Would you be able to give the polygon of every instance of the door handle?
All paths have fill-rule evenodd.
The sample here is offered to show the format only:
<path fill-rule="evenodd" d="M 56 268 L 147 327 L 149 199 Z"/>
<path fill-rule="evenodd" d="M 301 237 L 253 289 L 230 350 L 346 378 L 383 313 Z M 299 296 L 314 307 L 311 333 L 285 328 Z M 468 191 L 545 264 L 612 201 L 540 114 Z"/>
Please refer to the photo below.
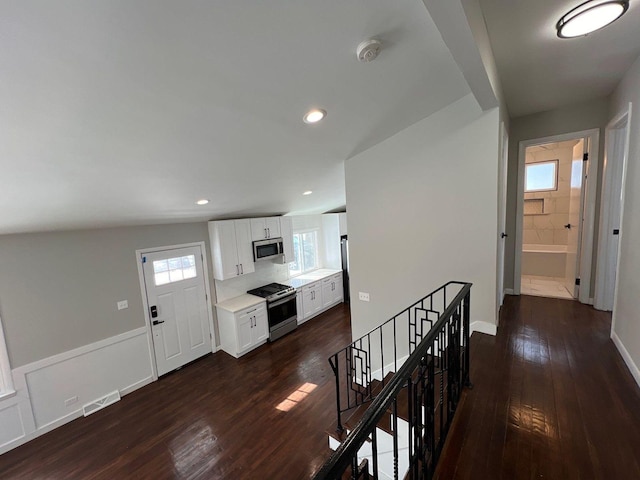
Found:
<path fill-rule="evenodd" d="M 268 237 L 271 238 L 270 229 L 271 228 L 267 228 L 268 232 Z"/>
<path fill-rule="evenodd" d="M 244 265 L 240 264 L 240 274 L 243 274 L 243 266 Z"/>
<path fill-rule="evenodd" d="M 571 229 L 572 225 L 569 223 L 565 225 L 564 224 L 564 228 L 569 229 Z"/>
<path fill-rule="evenodd" d="M 239 265 L 236 265 L 237 275 L 240 275 Z"/>
<path fill-rule="evenodd" d="M 508 234 L 507 234 L 503 232 L 501 234 L 501 238 L 505 238 L 508 237 Z"/>
<path fill-rule="evenodd" d="M 265 235 L 265 239 L 268 238 L 267 229 L 266 228 L 264 229 Z"/>
<path fill-rule="evenodd" d="M 156 318 L 158 315 L 157 306 L 154 305 L 150 307 L 151 318 Z"/>
<path fill-rule="evenodd" d="M 157 325 L 160 324 L 165 323 L 165 321 L 154 320 L 152 323 L 153 325 Z"/>

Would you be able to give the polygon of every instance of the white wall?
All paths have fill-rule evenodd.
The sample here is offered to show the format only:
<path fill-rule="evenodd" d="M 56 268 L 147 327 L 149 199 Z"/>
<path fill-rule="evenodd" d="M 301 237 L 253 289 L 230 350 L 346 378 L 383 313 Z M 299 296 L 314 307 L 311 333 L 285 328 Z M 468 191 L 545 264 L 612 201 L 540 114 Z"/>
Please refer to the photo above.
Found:
<path fill-rule="evenodd" d="M 640 250 L 640 183 L 640 56 L 628 71 L 611 97 L 610 118 L 626 109 L 629 102 L 633 103 L 630 128 L 630 140 L 625 189 L 624 208 L 619 249 L 620 260 L 618 274 L 618 289 L 614 305 L 613 318 L 614 325 L 612 336 L 639 385 L 640 381 L 640 313 L 637 302 L 640 297 Z"/>
<path fill-rule="evenodd" d="M 349 214 L 349 237 L 352 302 L 352 336 L 357 338 L 449 280 L 473 281 L 471 321 L 481 321 L 495 329 L 496 309 L 496 259 L 498 148 L 498 109 L 483 113 L 472 95 L 467 96 L 346 162 L 347 207 Z M 367 303 L 357 300 L 359 291 L 370 293 L 371 302 Z"/>

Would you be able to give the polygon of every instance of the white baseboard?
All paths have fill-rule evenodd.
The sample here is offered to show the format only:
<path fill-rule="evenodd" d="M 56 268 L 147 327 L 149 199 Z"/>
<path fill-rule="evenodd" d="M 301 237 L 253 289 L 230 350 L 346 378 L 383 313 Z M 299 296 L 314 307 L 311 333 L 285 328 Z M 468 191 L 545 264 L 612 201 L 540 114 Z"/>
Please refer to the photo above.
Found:
<path fill-rule="evenodd" d="M 511 288 L 505 288 L 504 291 L 504 295 L 514 295 L 514 290 Z"/>
<path fill-rule="evenodd" d="M 475 321 L 470 323 L 470 327 L 471 333 L 478 332 L 488 334 L 494 336 L 497 334 L 497 326 L 491 323 L 483 321 Z"/>
<path fill-rule="evenodd" d="M 16 396 L 0 401 L 0 448 L 0 454 L 82 416 L 82 405 L 116 390 L 123 396 L 148 384 L 154 380 L 146 326 L 134 330 L 16 368 L 12 371 L 16 392 Z"/>
<path fill-rule="evenodd" d="M 640 370 L 633 360 L 631 356 L 622 342 L 615 332 L 612 332 L 611 337 L 612 340 L 616 346 L 625 363 L 629 369 L 639 387 L 640 385 Z"/>

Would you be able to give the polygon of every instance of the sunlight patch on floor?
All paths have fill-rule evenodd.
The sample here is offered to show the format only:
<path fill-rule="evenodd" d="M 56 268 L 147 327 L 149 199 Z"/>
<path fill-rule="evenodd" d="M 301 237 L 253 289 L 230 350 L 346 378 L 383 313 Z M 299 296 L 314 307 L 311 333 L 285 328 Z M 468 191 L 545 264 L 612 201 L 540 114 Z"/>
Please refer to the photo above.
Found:
<path fill-rule="evenodd" d="M 276 410 L 277 409 L 281 411 L 286 412 L 290 410 L 297 405 L 307 397 L 311 392 L 317 388 L 317 385 L 312 383 L 305 383 L 289 395 L 286 399 L 276 406 Z"/>

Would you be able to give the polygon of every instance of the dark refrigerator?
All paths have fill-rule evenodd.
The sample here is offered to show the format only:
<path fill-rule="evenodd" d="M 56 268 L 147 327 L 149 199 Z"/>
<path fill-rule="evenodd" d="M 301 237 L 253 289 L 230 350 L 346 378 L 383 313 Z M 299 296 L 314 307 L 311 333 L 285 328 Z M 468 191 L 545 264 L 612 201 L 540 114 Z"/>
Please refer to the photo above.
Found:
<path fill-rule="evenodd" d="M 350 303 L 349 278 L 349 266 L 348 243 L 348 239 L 346 234 L 341 237 L 341 257 L 343 277 L 343 294 L 345 303 Z"/>

